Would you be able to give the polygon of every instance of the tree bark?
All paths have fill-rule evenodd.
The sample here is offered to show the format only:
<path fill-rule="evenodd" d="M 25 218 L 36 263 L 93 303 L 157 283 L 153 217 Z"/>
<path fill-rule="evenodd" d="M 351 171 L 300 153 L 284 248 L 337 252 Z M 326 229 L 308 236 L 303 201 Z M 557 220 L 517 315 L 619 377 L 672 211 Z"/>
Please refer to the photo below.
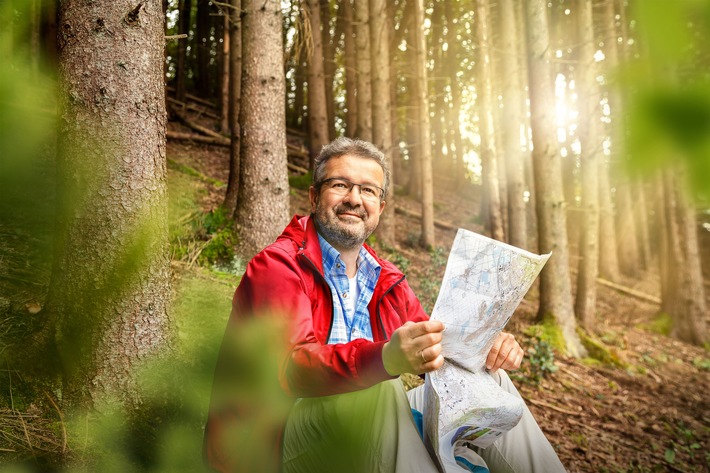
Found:
<path fill-rule="evenodd" d="M 395 178 L 394 173 L 391 112 L 389 36 L 387 16 L 387 2 L 383 0 L 370 0 L 370 28 L 372 52 L 372 86 L 373 106 L 372 110 L 373 128 L 373 142 L 384 154 L 391 173 L 390 184 L 386 198 L 387 204 L 381 217 L 376 233 L 381 242 L 391 246 L 395 245 L 395 197 L 394 186 Z"/>
<path fill-rule="evenodd" d="M 221 46 L 218 44 L 219 77 L 218 102 L 218 114 L 220 118 L 219 127 L 221 133 L 225 134 L 229 133 L 229 116 L 230 112 L 229 108 L 230 66 L 230 24 L 229 20 L 230 14 L 227 8 L 222 7 L 221 10 L 221 16 L 217 18 L 219 29 L 218 37 L 222 38 L 223 42 Z"/>
<path fill-rule="evenodd" d="M 407 80 L 407 86 L 411 99 L 406 109 L 406 121 L 409 174 L 407 184 L 407 195 L 420 201 L 422 193 L 422 176 L 421 153 L 420 149 L 422 145 L 419 119 L 420 115 L 418 102 L 416 99 L 417 95 L 417 79 L 414 75 L 410 75 Z M 411 45 L 407 50 L 411 52 L 411 61 L 416 61 L 416 53 Z M 414 37 L 414 30 L 412 27 L 410 36 Z M 411 44 L 415 44 L 414 39 Z"/>
<path fill-rule="evenodd" d="M 476 28 L 476 41 L 479 47 L 478 64 L 478 93 L 479 103 L 478 107 L 481 141 L 480 150 L 482 165 L 482 179 L 486 182 L 489 224 L 491 237 L 499 241 L 505 241 L 501 208 L 496 154 L 492 112 L 491 83 L 491 61 L 489 51 L 491 38 L 489 32 L 489 22 L 490 12 L 488 4 L 485 0 L 476 0 L 476 12 L 478 17 Z"/>
<path fill-rule="evenodd" d="M 579 253 L 580 257 L 579 269 L 577 275 L 577 291 L 575 305 L 575 314 L 580 324 L 588 331 L 592 331 L 595 326 L 599 248 L 598 242 L 599 232 L 599 190 L 598 179 L 599 161 L 603 159 L 600 106 L 601 92 L 596 79 L 600 72 L 594 57 L 596 50 L 592 9 L 592 0 L 585 0 L 578 4 L 578 11 L 577 15 L 580 47 L 576 90 L 578 94 L 580 140 L 582 148 L 581 155 L 581 204 L 583 211 L 582 215 L 581 236 Z"/>
<path fill-rule="evenodd" d="M 638 243 L 640 264 L 646 269 L 650 268 L 653 257 L 649 233 L 650 229 L 648 219 L 649 215 L 645 189 L 642 181 L 636 178 L 632 184 L 632 194 L 634 223 L 638 237 Z M 618 63 L 631 61 L 633 54 L 633 49 L 628 43 L 629 34 L 627 30 L 628 24 L 626 13 L 627 4 L 622 0 L 612 0 L 606 6 L 609 21 L 608 28 L 615 28 L 610 44 L 614 46 Z M 622 100 L 612 98 L 612 107 L 617 103 L 617 108 L 624 105 Z M 619 15 L 619 23 L 618 34 L 616 30 L 616 21 L 615 17 L 617 10 Z M 618 115 L 620 111 L 615 112 L 612 108 L 612 116 Z M 620 95 L 618 87 L 614 87 L 615 93 Z M 618 43 L 617 39 L 620 35 L 622 42 Z M 615 129 L 623 128 L 618 125 Z M 619 140 L 624 139 L 620 135 Z"/>
<path fill-rule="evenodd" d="M 321 41 L 323 53 L 324 84 L 327 126 L 328 133 L 327 138 L 327 143 L 336 137 L 335 124 L 334 82 L 336 65 L 335 60 L 336 39 L 331 34 L 331 25 L 330 0 L 320 0 L 321 24 Z"/>
<path fill-rule="evenodd" d="M 276 0 L 242 0 L 242 83 L 240 116 L 241 166 L 237 212 L 237 227 L 241 241 L 239 249 L 242 256 L 248 259 L 276 239 L 289 220 L 289 189 L 287 169 L 286 130 L 284 101 L 285 83 L 283 60 L 282 19 L 280 2 Z"/>
<path fill-rule="evenodd" d="M 617 212 L 616 229 L 617 233 L 619 270 L 623 273 L 630 276 L 635 275 L 640 267 L 640 255 L 638 235 L 634 213 L 635 203 L 632 196 L 633 186 L 633 180 L 628 176 L 623 176 L 615 183 L 616 193 Z M 609 100 L 611 109 L 612 131 L 612 162 L 621 162 L 624 156 L 623 145 L 623 132 L 625 128 L 621 88 L 615 83 L 610 83 Z M 603 23 L 605 60 L 610 71 L 617 71 L 619 64 L 619 57 L 617 45 L 616 16 L 614 5 L 615 1 L 607 1 L 604 7 L 604 19 Z"/>
<path fill-rule="evenodd" d="M 621 251 L 618 245 L 615 214 L 612 200 L 610 176 L 610 164 L 608 158 L 604 158 L 599 161 L 600 236 L 599 269 L 599 275 L 613 281 L 620 281 L 619 251 Z M 621 150 L 623 135 L 617 132 L 622 129 L 622 119 L 620 97 L 617 93 L 610 96 L 612 116 L 612 157 L 617 158 L 622 154 Z M 610 42 L 607 54 L 612 54 L 606 59 L 614 63 L 615 42 L 615 33 Z M 607 11 L 608 16 L 614 15 L 612 4 L 612 11 Z M 607 22 L 613 22 L 614 18 L 608 17 Z M 607 31 L 607 36 L 611 35 L 611 31 Z M 611 4 L 615 2 L 607 2 Z"/>
<path fill-rule="evenodd" d="M 524 160 L 520 142 L 520 133 L 522 122 L 520 114 L 523 90 L 517 51 L 517 40 L 520 36 L 516 30 L 514 5 L 512 0 L 501 0 L 499 4 L 502 30 L 500 34 L 503 45 L 503 50 L 501 54 L 502 68 L 501 82 L 503 94 L 503 109 L 502 120 L 504 143 L 504 155 L 506 162 L 508 201 L 508 242 L 514 246 L 521 248 L 528 248 L 527 241 L 526 207 L 524 198 L 525 184 L 523 164 Z"/>
<path fill-rule="evenodd" d="M 62 2 L 60 9 L 62 31 L 59 38 L 61 103 L 58 169 L 60 206 L 57 223 L 58 240 L 49 298 L 55 337 L 62 365 L 64 384 L 62 398 L 69 406 L 98 406 L 110 396 L 133 408 L 140 402 L 135 375 L 139 363 L 166 352 L 170 338 L 168 307 L 170 300 L 170 276 L 167 227 L 166 151 L 166 119 L 163 74 L 164 33 L 162 3 L 158 0 L 137 3 L 126 0 L 102 0 L 85 4 L 77 2 Z"/>
<path fill-rule="evenodd" d="M 664 242 L 667 246 L 664 251 L 668 258 L 661 260 L 665 263 L 660 269 L 666 276 L 661 278 L 667 287 L 662 289 L 662 307 L 673 319 L 672 335 L 685 342 L 700 345 L 708 340 L 706 317 L 707 313 L 700 254 L 697 235 L 698 229 L 694 208 L 680 185 L 685 179 L 684 171 L 679 170 L 673 171 L 668 170 L 663 176 L 665 203 L 665 216 L 666 224 L 664 228 L 666 235 Z"/>
<path fill-rule="evenodd" d="M 176 90 L 176 99 L 182 102 L 186 102 L 187 84 L 187 50 L 189 39 L 189 34 L 191 23 L 192 0 L 180 0 L 179 5 L 178 30 L 178 34 L 188 35 L 188 37 L 178 40 L 177 51 L 175 84 Z"/>
<path fill-rule="evenodd" d="M 446 57 L 447 63 L 447 72 L 449 79 L 450 93 L 451 103 L 449 109 L 449 114 L 450 132 L 452 136 L 453 150 L 451 154 L 454 162 L 453 169 L 454 184 L 456 188 L 460 188 L 467 180 L 467 166 L 463 159 L 464 153 L 460 119 L 461 101 L 461 85 L 458 77 L 460 44 L 456 37 L 455 22 L 454 24 L 455 15 L 451 9 L 451 2 L 445 2 L 445 14 L 449 28 L 447 36 L 448 42 L 448 49 Z"/>
<path fill-rule="evenodd" d="M 310 54 L 308 58 L 308 106 L 309 132 L 309 146 L 312 162 L 319 153 L 322 147 L 328 143 L 328 123 L 326 101 L 324 69 L 323 51 L 319 0 L 308 0 L 307 4 L 309 23 L 310 21 L 312 47 L 309 48 Z"/>
<path fill-rule="evenodd" d="M 426 38 L 424 34 L 424 23 L 425 13 L 423 0 L 414 0 L 414 15 L 415 19 L 413 27 L 416 40 L 415 45 L 416 59 L 415 63 L 416 77 L 416 100 L 418 113 L 419 131 L 419 159 L 421 167 L 421 183 L 422 197 L 421 201 L 422 215 L 422 221 L 420 243 L 424 248 L 433 248 L 435 244 L 433 197 L 433 178 L 431 140 L 427 70 L 426 65 L 427 57 Z"/>
<path fill-rule="evenodd" d="M 401 177 L 406 175 L 403 170 L 404 164 L 403 154 L 399 145 L 401 141 L 400 135 L 401 131 L 399 116 L 399 98 L 398 63 L 396 51 L 401 39 L 395 32 L 395 18 L 397 14 L 396 4 L 393 2 L 386 2 L 387 6 L 387 21 L 386 28 L 390 31 L 388 51 L 393 51 L 388 64 L 389 72 L 390 114 L 391 129 L 392 157 L 392 175 L 397 179 L 392 184 L 402 188 L 405 180 Z"/>
<path fill-rule="evenodd" d="M 611 194 L 611 186 L 609 176 L 609 164 L 607 159 L 603 159 L 599 161 L 600 168 L 599 175 L 600 226 L 600 244 L 599 275 L 612 281 L 619 281 L 620 275 L 618 256 L 617 234 L 615 230 L 615 224 L 614 213 Z"/>
<path fill-rule="evenodd" d="M 230 135 L 230 158 L 228 184 L 223 205 L 227 210 L 229 215 L 234 216 L 237 204 L 240 170 L 240 129 L 239 120 L 241 96 L 242 40 L 242 34 L 240 14 L 241 8 L 241 0 L 230 0 L 230 7 L 228 20 L 230 49 L 229 64 L 229 88 L 228 92 L 229 100 L 228 106 L 229 110 L 228 116 Z"/>
<path fill-rule="evenodd" d="M 445 110 L 445 102 L 446 78 L 443 72 L 443 55 L 442 40 L 444 28 L 443 21 L 443 5 L 441 1 L 433 0 L 430 4 L 432 9 L 429 19 L 431 25 L 427 37 L 429 50 L 427 59 L 433 66 L 428 80 L 430 89 L 433 93 L 430 97 L 430 118 L 432 149 L 432 155 L 437 157 L 433 164 L 437 172 L 446 172 L 447 164 L 443 158 L 445 146 L 444 130 Z"/>
<path fill-rule="evenodd" d="M 367 141 L 372 141 L 372 99 L 371 76 L 371 51 L 369 27 L 369 0 L 354 0 L 354 5 L 356 32 L 357 72 L 357 129 L 355 136 L 360 139 Z"/>
<path fill-rule="evenodd" d="M 305 102 L 305 95 L 306 67 L 303 62 L 301 57 L 298 57 L 296 63 L 294 77 L 295 88 L 294 95 L 294 111 L 293 120 L 290 125 L 292 127 L 298 129 L 302 129 L 304 126 Z"/>
<path fill-rule="evenodd" d="M 210 53 L 212 46 L 212 42 L 210 38 L 211 20 L 210 14 L 211 10 L 209 0 L 196 0 L 197 4 L 196 32 L 195 39 L 196 69 L 194 72 L 196 79 L 195 87 L 196 85 L 197 94 L 204 98 L 209 98 L 211 95 L 211 80 Z"/>
<path fill-rule="evenodd" d="M 573 311 L 566 226 L 565 206 L 562 190 L 560 160 L 554 123 L 554 93 L 549 60 L 550 50 L 547 20 L 547 2 L 543 0 L 526 0 L 528 62 L 532 135 L 533 147 L 533 167 L 535 178 L 536 201 L 538 218 L 539 250 L 544 253 L 553 252 L 552 256 L 543 270 L 540 279 L 540 302 L 538 316 L 541 320 L 551 315 L 562 330 L 568 353 L 576 357 L 584 356 L 585 351 L 576 333 L 576 323 Z"/>
<path fill-rule="evenodd" d="M 340 3 L 342 10 L 341 15 L 343 15 L 344 41 L 343 45 L 344 53 L 345 81 L 345 105 L 346 109 L 345 118 L 345 135 L 351 138 L 355 138 L 358 120 L 358 110 L 357 106 L 358 100 L 356 92 L 357 90 L 357 66 L 355 42 L 353 22 L 354 22 L 352 0 L 345 0 Z"/>

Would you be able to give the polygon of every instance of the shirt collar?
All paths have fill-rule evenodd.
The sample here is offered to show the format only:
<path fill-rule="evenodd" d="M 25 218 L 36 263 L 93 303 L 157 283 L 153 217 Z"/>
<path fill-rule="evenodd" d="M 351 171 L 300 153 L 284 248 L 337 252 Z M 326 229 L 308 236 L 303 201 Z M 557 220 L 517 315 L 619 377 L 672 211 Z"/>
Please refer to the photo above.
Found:
<path fill-rule="evenodd" d="M 345 273 L 345 265 L 340 256 L 340 253 L 319 234 L 318 235 L 322 256 L 323 270 L 325 275 L 329 275 L 334 271 Z M 361 245 L 357 260 L 357 271 L 365 274 L 376 279 L 380 272 L 381 266 L 373 256 Z M 340 263 L 340 267 L 336 266 Z"/>

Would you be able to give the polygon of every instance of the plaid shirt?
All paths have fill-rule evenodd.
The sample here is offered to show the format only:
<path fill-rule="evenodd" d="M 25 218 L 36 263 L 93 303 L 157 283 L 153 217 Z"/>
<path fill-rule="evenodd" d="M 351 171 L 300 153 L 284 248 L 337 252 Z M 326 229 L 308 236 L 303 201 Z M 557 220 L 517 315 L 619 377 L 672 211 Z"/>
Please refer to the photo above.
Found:
<path fill-rule="evenodd" d="M 348 304 L 348 298 L 352 297 L 345 265 L 340 257 L 340 253 L 318 234 L 322 255 L 322 260 L 325 279 L 331 290 L 333 301 L 333 322 L 328 344 L 346 343 L 359 338 L 363 338 L 372 341 L 373 339 L 368 306 L 371 299 L 380 274 L 381 267 L 374 257 L 362 246 L 357 260 L 356 282 L 358 286 L 359 296 L 355 304 Z"/>

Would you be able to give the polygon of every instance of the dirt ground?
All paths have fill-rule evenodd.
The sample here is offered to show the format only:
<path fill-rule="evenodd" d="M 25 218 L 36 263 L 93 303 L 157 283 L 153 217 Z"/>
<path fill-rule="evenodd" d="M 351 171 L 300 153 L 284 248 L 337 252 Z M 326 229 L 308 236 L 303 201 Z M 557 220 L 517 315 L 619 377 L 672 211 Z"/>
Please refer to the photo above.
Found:
<path fill-rule="evenodd" d="M 548 375 L 537 385 L 518 381 L 516 385 L 569 472 L 710 472 L 710 356 L 706 350 L 685 344 L 643 328 L 649 324 L 658 311 L 658 305 L 637 299 L 600 285 L 598 291 L 597 336 L 602 340 L 606 349 L 617 357 L 619 366 L 586 362 L 555 353 L 554 361 L 557 371 Z M 407 259 L 407 276 L 415 289 L 426 293 L 443 275 L 444 266 L 434 262 L 431 254 L 414 246 L 419 226 L 417 219 L 397 213 L 397 253 Z M 448 181 L 436 180 L 435 213 L 437 220 L 479 232 L 483 230 L 477 220 L 479 210 L 478 187 L 473 185 L 456 192 L 447 192 L 452 186 Z M 227 182 L 228 148 L 183 142 L 169 144 L 169 158 L 191 166 L 208 176 Z M 524 343 L 532 341 L 523 334 L 533 321 L 537 308 L 535 285 L 506 327 Z M 659 295 L 653 272 L 618 282 L 623 285 L 651 295 Z M 445 257 L 455 235 L 454 230 L 436 227 L 436 240 Z M 303 214 L 308 212 L 307 192 L 292 189 L 292 211 Z M 416 201 L 398 195 L 396 205 L 414 212 L 419 210 Z M 224 188 L 212 188 L 206 207 L 219 205 Z"/>

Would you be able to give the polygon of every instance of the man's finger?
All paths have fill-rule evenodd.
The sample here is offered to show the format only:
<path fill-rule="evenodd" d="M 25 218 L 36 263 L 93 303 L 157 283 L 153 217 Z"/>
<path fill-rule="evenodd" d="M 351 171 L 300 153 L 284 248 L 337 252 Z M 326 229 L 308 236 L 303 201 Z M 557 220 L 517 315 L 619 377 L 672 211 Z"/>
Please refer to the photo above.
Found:
<path fill-rule="evenodd" d="M 510 355 L 514 347 L 512 343 L 503 343 L 498 353 L 496 358 L 493 363 L 492 369 L 496 369 L 500 368 L 507 362 Z"/>
<path fill-rule="evenodd" d="M 415 338 L 419 336 L 431 333 L 441 333 L 444 329 L 444 324 L 439 321 L 433 321 L 425 321 L 412 324 L 409 328 L 409 334 L 411 338 Z"/>
<path fill-rule="evenodd" d="M 498 356 L 501 346 L 502 342 L 500 336 L 495 342 L 488 355 L 486 361 L 486 368 L 490 370 L 492 369 Z"/>

